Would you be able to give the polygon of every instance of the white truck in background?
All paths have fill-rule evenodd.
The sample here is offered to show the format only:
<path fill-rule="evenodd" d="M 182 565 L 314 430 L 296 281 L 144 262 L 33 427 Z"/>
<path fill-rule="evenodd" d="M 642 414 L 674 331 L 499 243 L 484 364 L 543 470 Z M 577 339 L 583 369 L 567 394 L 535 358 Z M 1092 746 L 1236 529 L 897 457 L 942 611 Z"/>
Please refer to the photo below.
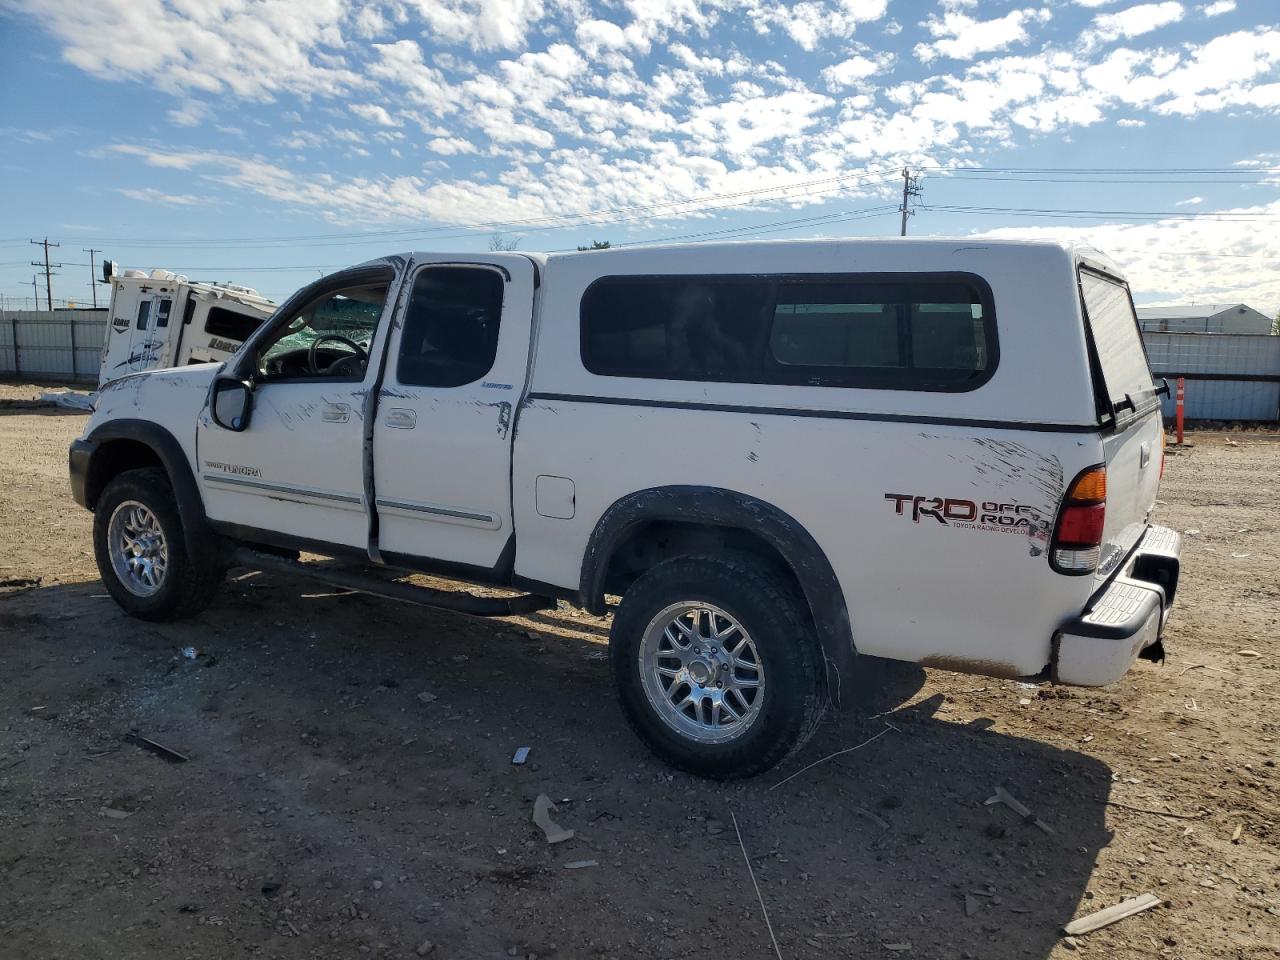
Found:
<path fill-rule="evenodd" d="M 99 377 L 99 386 L 128 374 L 153 369 L 227 360 L 275 309 L 276 304 L 250 288 L 233 284 L 194 281 L 164 269 L 145 270 L 120 269 L 114 261 L 103 262 L 103 280 L 111 285 L 112 294 Z"/>

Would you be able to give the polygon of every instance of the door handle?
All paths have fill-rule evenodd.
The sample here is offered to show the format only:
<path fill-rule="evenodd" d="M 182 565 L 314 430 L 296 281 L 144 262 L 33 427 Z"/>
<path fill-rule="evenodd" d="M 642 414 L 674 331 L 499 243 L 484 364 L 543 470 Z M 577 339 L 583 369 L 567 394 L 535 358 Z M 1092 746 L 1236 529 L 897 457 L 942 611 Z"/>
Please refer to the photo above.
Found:
<path fill-rule="evenodd" d="M 412 429 L 416 427 L 417 417 L 415 410 L 407 408 L 392 408 L 388 410 L 384 423 L 387 427 L 399 429 Z"/>
<path fill-rule="evenodd" d="M 322 419 L 326 422 L 344 423 L 348 421 L 350 416 L 350 408 L 347 404 L 326 402 L 322 412 Z"/>

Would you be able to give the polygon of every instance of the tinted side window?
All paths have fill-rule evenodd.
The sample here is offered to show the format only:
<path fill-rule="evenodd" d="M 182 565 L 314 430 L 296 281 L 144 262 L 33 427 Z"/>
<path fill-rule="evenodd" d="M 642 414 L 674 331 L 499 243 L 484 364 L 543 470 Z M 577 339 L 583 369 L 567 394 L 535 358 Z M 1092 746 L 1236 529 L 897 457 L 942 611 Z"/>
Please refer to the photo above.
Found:
<path fill-rule="evenodd" d="M 496 270 L 477 267 L 428 267 L 417 274 L 406 310 L 397 366 L 397 377 L 400 384 L 439 387 L 457 387 L 479 380 L 492 368 L 496 355 L 503 296 L 503 278 Z"/>
<path fill-rule="evenodd" d="M 589 371 L 608 376 L 950 391 L 973 389 L 991 376 L 996 358 L 995 328 L 989 291 L 978 279 L 951 275 L 890 276 L 741 277 L 610 277 L 594 283 L 585 294 L 581 306 L 583 361 Z"/>
<path fill-rule="evenodd" d="M 156 325 L 158 329 L 168 327 L 172 305 L 172 299 L 163 299 L 158 302 L 157 317 L 157 321 Z"/>
<path fill-rule="evenodd" d="M 136 325 L 136 329 L 141 330 L 147 330 L 150 313 L 151 301 L 148 299 L 140 301 L 137 316 Z"/>
<path fill-rule="evenodd" d="M 262 320 L 255 316 L 240 313 L 220 307 L 211 307 L 205 321 L 205 331 L 211 335 L 243 342 L 260 326 Z"/>

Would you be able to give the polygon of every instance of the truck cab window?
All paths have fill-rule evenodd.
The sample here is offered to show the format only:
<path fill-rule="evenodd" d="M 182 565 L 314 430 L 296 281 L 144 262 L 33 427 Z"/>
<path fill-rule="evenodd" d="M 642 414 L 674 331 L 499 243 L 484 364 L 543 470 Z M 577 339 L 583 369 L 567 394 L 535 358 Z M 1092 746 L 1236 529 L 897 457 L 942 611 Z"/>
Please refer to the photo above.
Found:
<path fill-rule="evenodd" d="M 492 368 L 496 356 L 504 283 L 501 273 L 489 267 L 428 267 L 417 274 L 407 308 L 397 367 L 397 377 L 400 384 L 436 387 L 457 387 L 479 380 Z"/>
<path fill-rule="evenodd" d="M 369 351 L 388 292 L 388 283 L 380 282 L 331 291 L 313 301 L 272 332 L 272 336 L 258 346 L 257 379 L 266 382 L 301 380 L 359 381 L 364 378 L 369 360 Z"/>

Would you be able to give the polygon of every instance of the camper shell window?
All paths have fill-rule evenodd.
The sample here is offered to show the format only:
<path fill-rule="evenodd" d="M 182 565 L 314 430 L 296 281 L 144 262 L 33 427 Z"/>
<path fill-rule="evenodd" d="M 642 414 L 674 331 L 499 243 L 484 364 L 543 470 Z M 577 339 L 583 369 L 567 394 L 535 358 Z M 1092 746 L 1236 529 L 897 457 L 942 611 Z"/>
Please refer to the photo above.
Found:
<path fill-rule="evenodd" d="M 1102 382 L 1100 389 L 1105 399 L 1104 413 L 1116 414 L 1129 407 L 1135 414 L 1156 392 L 1128 286 L 1121 281 L 1094 270 L 1082 268 L 1079 274 L 1080 291 L 1090 337 L 1100 370 Z"/>
<path fill-rule="evenodd" d="M 601 375 L 639 378 L 957 392 L 975 389 L 994 375 L 998 354 L 992 294 L 985 281 L 971 274 L 911 274 L 763 276 L 612 276 L 595 281 L 584 294 L 580 307 L 582 360 L 589 371 Z"/>
<path fill-rule="evenodd" d="M 205 332 L 211 335 L 242 342 L 248 338 L 263 321 L 258 317 L 237 312 L 220 307 L 210 307 L 205 322 Z"/>
<path fill-rule="evenodd" d="M 139 304 L 136 322 L 136 330 L 147 330 L 149 321 L 151 302 L 149 299 L 144 299 Z"/>

